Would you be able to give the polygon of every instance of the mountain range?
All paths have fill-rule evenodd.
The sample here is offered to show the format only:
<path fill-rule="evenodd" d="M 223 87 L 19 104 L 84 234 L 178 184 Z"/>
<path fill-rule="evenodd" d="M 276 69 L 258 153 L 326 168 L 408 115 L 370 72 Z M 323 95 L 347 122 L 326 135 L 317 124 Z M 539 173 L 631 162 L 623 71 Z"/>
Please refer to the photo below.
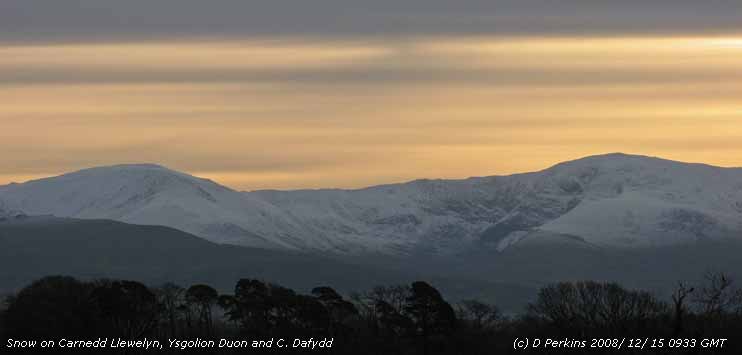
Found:
<path fill-rule="evenodd" d="M 331 285 L 345 293 L 366 290 L 378 284 L 408 283 L 414 280 L 429 280 L 452 300 L 475 298 L 497 303 L 506 310 L 519 311 L 543 284 L 567 280 L 610 280 L 668 296 L 678 281 L 698 282 L 708 270 L 727 271 L 733 277 L 742 277 L 742 170 L 622 154 L 608 154 L 563 163 L 538 172 L 505 176 L 478 177 L 460 180 L 423 180 L 351 190 L 237 191 L 205 179 L 150 164 L 120 165 L 94 168 L 24 183 L 0 186 L 0 293 L 12 291 L 43 275 L 64 274 L 90 279 L 110 277 L 136 279 L 155 285 L 171 280 L 182 284 L 207 283 L 227 292 L 239 278 L 260 278 L 305 291 L 319 285 Z"/>
<path fill-rule="evenodd" d="M 519 245 L 566 242 L 590 248 L 613 249 L 658 247 L 742 238 L 742 169 L 685 163 L 634 155 L 610 154 L 589 157 L 560 164 L 538 172 L 504 176 L 475 177 L 461 180 L 423 180 L 351 190 L 338 189 L 240 192 L 216 183 L 157 165 L 145 164 L 121 165 L 93 168 L 53 177 L 0 187 L 0 210 L 7 214 L 47 215 L 80 219 L 103 219 L 141 225 L 157 225 L 171 227 L 217 243 L 269 249 L 349 255 L 374 254 L 402 256 L 416 254 L 455 255 L 485 248 L 497 253 Z"/>

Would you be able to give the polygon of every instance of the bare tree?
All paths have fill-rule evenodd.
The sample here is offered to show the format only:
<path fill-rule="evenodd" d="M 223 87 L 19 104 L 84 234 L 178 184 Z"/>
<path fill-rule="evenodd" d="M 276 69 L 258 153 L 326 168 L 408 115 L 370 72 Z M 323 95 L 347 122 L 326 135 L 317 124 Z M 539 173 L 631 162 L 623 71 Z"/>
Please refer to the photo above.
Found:
<path fill-rule="evenodd" d="M 630 330 L 639 331 L 648 319 L 658 316 L 666 311 L 666 305 L 655 298 L 648 292 L 627 290 L 614 283 L 603 283 L 588 281 L 575 283 L 565 282 L 546 286 L 540 290 L 536 302 L 528 306 L 530 314 L 560 327 L 568 329 L 601 329 L 615 333 L 621 333 Z"/>
<path fill-rule="evenodd" d="M 687 307 L 685 303 L 686 298 L 692 293 L 694 292 L 695 288 L 686 286 L 683 282 L 679 282 L 678 287 L 673 294 L 672 298 L 674 309 L 674 335 L 677 336 L 681 334 L 683 330 L 683 326 L 684 316 L 687 311 Z"/>
<path fill-rule="evenodd" d="M 410 287 L 405 285 L 398 285 L 394 286 L 379 286 L 375 287 L 365 295 L 374 304 L 380 301 L 387 302 L 396 312 L 401 313 L 403 309 L 410 292 Z"/>
<path fill-rule="evenodd" d="M 360 311 L 363 317 L 373 322 L 378 316 L 378 311 L 376 306 L 383 303 L 385 306 L 386 310 L 392 310 L 397 313 L 402 313 L 404 308 L 405 302 L 411 289 L 405 285 L 397 285 L 395 286 L 377 286 L 370 290 L 362 293 L 357 293 L 351 294 L 350 299 Z"/>
<path fill-rule="evenodd" d="M 184 304 L 184 299 L 185 289 L 172 283 L 166 283 L 156 290 L 155 290 L 158 300 L 168 324 L 168 328 L 170 332 L 170 336 L 174 338 L 176 337 L 176 325 L 181 311 L 180 307 Z"/>
<path fill-rule="evenodd" d="M 185 296 L 186 300 L 191 304 L 196 306 L 199 320 L 199 326 L 203 332 L 204 330 L 209 334 L 213 333 L 212 310 L 213 306 L 218 302 L 218 292 L 210 286 L 201 284 L 192 286 L 186 291 Z"/>
<path fill-rule="evenodd" d="M 457 312 L 460 318 L 470 321 L 476 330 L 480 330 L 489 329 L 497 325 L 498 322 L 502 320 L 502 315 L 500 311 L 496 306 L 475 300 L 463 300 L 458 306 Z"/>
<path fill-rule="evenodd" d="M 706 284 L 698 292 L 694 300 L 699 307 L 701 312 L 708 316 L 715 317 L 719 317 L 733 310 L 737 296 L 735 291 L 732 287 L 733 281 L 728 275 L 722 272 L 711 271 L 706 273 L 705 278 Z"/>

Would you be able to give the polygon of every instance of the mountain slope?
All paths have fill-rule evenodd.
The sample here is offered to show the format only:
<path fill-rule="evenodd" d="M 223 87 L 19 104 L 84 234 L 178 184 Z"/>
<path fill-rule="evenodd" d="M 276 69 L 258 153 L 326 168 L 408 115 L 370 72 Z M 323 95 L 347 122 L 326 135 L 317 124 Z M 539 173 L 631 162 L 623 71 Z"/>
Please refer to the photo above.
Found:
<path fill-rule="evenodd" d="M 23 214 L 21 211 L 15 210 L 7 206 L 5 206 L 5 204 L 1 199 L 0 201 L 0 219 L 4 219 L 13 217 L 18 216 Z"/>
<path fill-rule="evenodd" d="M 393 245 L 447 252 L 456 252 L 466 248 L 493 245 L 500 250 L 534 236 L 542 240 L 544 235 L 566 235 L 574 237 L 588 244 L 606 247 L 636 247 L 657 246 L 711 239 L 742 237 L 742 170 L 683 163 L 647 157 L 618 154 L 591 157 L 558 165 L 540 172 L 500 177 L 471 178 L 464 180 L 424 180 L 352 191 L 336 190 L 294 191 L 287 192 L 263 191 L 249 193 L 282 208 L 301 224 L 329 234 L 357 233 L 388 241 Z"/>
<path fill-rule="evenodd" d="M 6 207 L 32 214 L 51 214 L 62 217 L 111 219 L 131 223 L 170 226 L 216 242 L 279 249 L 334 252 L 342 254 L 380 253 L 385 254 L 454 254 L 485 247 L 500 251 L 521 243 L 542 243 L 565 236 L 593 247 L 645 247 L 742 237 L 742 170 L 683 163 L 640 156 L 609 154 L 563 163 L 536 173 L 451 180 L 424 180 L 352 190 L 314 190 L 237 192 L 209 181 L 153 165 L 124 165 L 90 169 L 56 177 L 0 187 L 0 200 Z"/>
<path fill-rule="evenodd" d="M 209 180 L 198 178 L 155 165 L 137 164 L 88 169 L 56 177 L 0 187 L 0 198 L 5 204 L 30 215 L 50 215 L 87 219 L 110 219 L 134 224 L 170 226 L 218 242 L 273 248 L 293 248 L 293 246 L 278 239 L 270 239 L 274 224 L 270 220 L 286 220 L 279 216 L 283 213 L 273 206 L 245 196 Z M 281 226 L 290 232 L 294 226 Z"/>
<path fill-rule="evenodd" d="M 559 165 L 546 171 L 544 179 L 572 183 L 579 192 L 580 203 L 567 213 L 540 226 L 537 230 L 578 236 L 594 244 L 617 246 L 639 246 L 664 245 L 717 239 L 742 237 L 742 169 L 728 169 L 699 164 L 690 164 L 646 157 L 622 155 L 608 155 L 588 158 Z"/>
<path fill-rule="evenodd" d="M 215 244 L 189 234 L 168 227 L 132 225 L 108 220 L 80 220 L 47 216 L 33 217 L 12 217 L 0 221 L 0 294 L 19 288 L 38 278 L 49 275 L 69 275 L 86 279 L 105 278 L 135 279 L 156 286 L 166 282 L 174 282 L 186 287 L 193 284 L 205 283 L 225 292 L 231 291 L 239 278 L 255 278 L 274 282 L 306 292 L 319 285 L 329 285 L 344 293 L 367 290 L 375 286 L 408 283 L 419 279 L 429 280 L 441 288 L 452 300 L 476 296 L 491 300 L 494 294 L 503 306 L 513 309 L 520 307 L 535 290 L 512 283 L 501 283 L 469 279 L 460 275 L 454 279 L 434 277 L 433 273 L 424 274 L 408 268 L 390 267 L 388 263 L 366 264 L 345 260 L 289 251 L 271 250 Z"/>

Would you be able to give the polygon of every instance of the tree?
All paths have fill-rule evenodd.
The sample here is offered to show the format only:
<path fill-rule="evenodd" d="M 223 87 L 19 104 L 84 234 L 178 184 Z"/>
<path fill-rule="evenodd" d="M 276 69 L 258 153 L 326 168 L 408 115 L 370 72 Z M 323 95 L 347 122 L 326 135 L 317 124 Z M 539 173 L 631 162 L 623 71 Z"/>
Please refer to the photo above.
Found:
<path fill-rule="evenodd" d="M 269 293 L 267 285 L 259 280 L 245 279 L 240 279 L 236 285 L 233 300 L 227 303 L 230 308 L 227 312 L 227 315 L 230 319 L 239 323 L 243 331 L 250 334 L 266 335 L 269 329 Z"/>
<path fill-rule="evenodd" d="M 89 284 L 83 283 L 71 277 L 59 276 L 49 276 L 41 279 L 24 288 L 15 296 L 8 299 L 5 314 L 5 323 L 13 326 L 7 326 L 9 335 L 21 335 L 27 337 L 36 337 L 40 338 L 62 336 L 87 336 L 96 333 L 95 325 L 96 321 L 95 310 L 90 301 L 90 297 L 92 288 Z"/>
<path fill-rule="evenodd" d="M 733 281 L 729 276 L 722 272 L 709 271 L 705 275 L 706 284 L 701 288 L 699 293 L 697 293 L 694 301 L 698 304 L 703 314 L 717 319 L 734 308 L 736 301 L 736 292 L 732 287 Z"/>
<path fill-rule="evenodd" d="M 229 316 L 230 312 L 236 307 L 236 298 L 232 295 L 224 294 L 219 296 L 217 300 L 217 304 L 224 312 L 224 314 L 228 316 L 227 319 L 232 322 L 236 325 L 239 325 L 239 321 Z"/>
<path fill-rule="evenodd" d="M 109 331 L 115 335 L 131 339 L 139 338 L 151 332 L 156 326 L 159 307 L 155 295 L 144 285 L 137 281 L 100 281 L 98 286 L 93 290 L 92 297 L 100 314 L 110 327 Z"/>
<path fill-rule="evenodd" d="M 184 299 L 185 290 L 180 286 L 170 283 L 166 283 L 156 290 L 157 298 L 168 324 L 169 333 L 172 338 L 176 337 L 177 328 L 176 326 Z"/>
<path fill-rule="evenodd" d="M 400 312 L 392 305 L 382 300 L 378 300 L 375 306 L 376 318 L 378 322 L 378 327 L 381 331 L 382 334 L 393 338 L 398 338 L 402 337 L 414 327 L 413 321 L 404 314 Z"/>
<path fill-rule="evenodd" d="M 423 353 L 428 355 L 431 336 L 441 335 L 450 333 L 454 327 L 456 318 L 453 308 L 445 301 L 437 290 L 425 282 L 422 281 L 412 282 L 410 295 L 408 297 L 404 308 L 407 315 L 412 319 L 414 327 L 413 332 L 420 337 L 423 343 Z"/>
<path fill-rule="evenodd" d="M 627 290 L 614 283 L 602 283 L 590 281 L 576 283 L 564 282 L 546 286 L 539 291 L 536 302 L 529 305 L 529 314 L 550 323 L 561 331 L 570 332 L 581 330 L 601 331 L 616 335 L 631 331 L 640 332 L 648 319 L 657 317 L 666 312 L 666 305 L 656 299 L 648 292 Z"/>
<path fill-rule="evenodd" d="M 684 283 L 680 282 L 677 289 L 673 293 L 672 297 L 674 313 L 674 330 L 673 332 L 674 336 L 678 336 L 682 333 L 683 329 L 683 323 L 685 314 L 687 311 L 687 307 L 685 303 L 686 298 L 696 290 L 692 287 L 687 287 Z"/>
<path fill-rule="evenodd" d="M 356 308 L 374 332 L 380 331 L 383 323 L 378 320 L 382 314 L 379 311 L 383 309 L 387 318 L 393 318 L 390 314 L 403 314 L 405 304 L 410 292 L 410 287 L 406 285 L 397 285 L 395 286 L 375 286 L 372 290 L 362 293 L 351 294 L 351 298 L 355 304 Z"/>
<path fill-rule="evenodd" d="M 374 303 L 381 301 L 385 302 L 395 310 L 395 311 L 400 313 L 404 311 L 405 304 L 410 294 L 410 287 L 406 285 L 397 285 L 393 286 L 376 286 L 365 296 L 368 298 Z"/>
<path fill-rule="evenodd" d="M 545 286 L 539 290 L 536 301 L 528 306 L 528 312 L 536 317 L 557 325 L 562 327 L 579 325 L 577 323 L 581 321 L 581 312 L 579 308 L 577 292 L 574 284 L 565 282 Z"/>
<path fill-rule="evenodd" d="M 218 299 L 218 294 L 216 290 L 207 285 L 200 284 L 192 286 L 187 290 L 185 295 L 186 301 L 196 307 L 199 320 L 199 329 L 206 332 L 208 334 L 212 334 L 213 329 L 212 314 L 212 310 Z"/>
<path fill-rule="evenodd" d="M 310 335 L 327 335 L 332 321 L 329 313 L 326 307 L 318 300 L 315 297 L 303 295 L 296 295 L 292 301 L 294 319 L 293 324 L 297 327 L 296 331 Z"/>
<path fill-rule="evenodd" d="M 482 330 L 489 329 L 495 326 L 502 318 L 501 312 L 496 306 L 488 304 L 475 300 L 465 300 L 460 303 L 459 308 L 460 319 L 464 319 L 470 321 L 474 328 L 481 331 Z"/>
<path fill-rule="evenodd" d="M 289 332 L 294 328 L 310 327 L 310 325 L 306 324 L 304 319 L 299 319 L 297 310 L 299 301 L 298 296 L 293 290 L 283 287 L 275 285 L 268 285 L 267 301 L 268 323 L 270 327 L 282 332 Z"/>
<path fill-rule="evenodd" d="M 312 290 L 312 294 L 326 309 L 330 317 L 330 332 L 332 333 L 337 330 L 344 330 L 345 326 L 344 325 L 351 319 L 358 316 L 359 313 L 354 304 L 346 300 L 333 289 L 330 287 L 324 286 L 322 287 L 317 287 Z"/>

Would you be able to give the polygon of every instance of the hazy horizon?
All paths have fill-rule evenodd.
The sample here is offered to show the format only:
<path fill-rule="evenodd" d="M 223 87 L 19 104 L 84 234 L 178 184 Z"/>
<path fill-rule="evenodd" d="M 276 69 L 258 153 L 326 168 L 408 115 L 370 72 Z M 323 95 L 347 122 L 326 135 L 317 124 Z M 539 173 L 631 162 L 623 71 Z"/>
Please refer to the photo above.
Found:
<path fill-rule="evenodd" d="M 606 152 L 585 156 L 575 157 L 568 160 L 555 162 L 545 166 L 531 170 L 525 171 L 518 171 L 494 174 L 481 174 L 465 176 L 455 176 L 443 178 L 432 176 L 423 176 L 407 180 L 379 182 L 360 186 L 323 186 L 299 188 L 287 188 L 241 189 L 197 172 L 192 172 L 175 169 L 169 166 L 155 162 L 129 162 L 83 167 L 77 170 L 63 171 L 35 176 L 30 176 L 26 179 L 17 181 L 11 181 L 6 183 L 0 182 L 0 186 L 11 184 L 21 184 L 37 180 L 56 177 L 67 174 L 89 169 L 122 166 L 153 165 L 191 175 L 200 178 L 205 178 L 213 181 L 218 184 L 225 186 L 237 191 L 252 192 L 250 191 L 273 190 L 287 191 L 298 190 L 315 190 L 332 189 L 351 190 L 360 189 L 391 184 L 402 184 L 420 180 L 463 180 L 471 178 L 498 176 L 508 176 L 526 173 L 533 173 L 549 169 L 559 164 L 595 157 L 615 155 L 624 155 L 671 161 L 686 164 L 697 164 L 710 166 L 715 168 L 730 169 L 742 169 L 742 166 L 725 166 L 709 164 L 699 161 L 686 161 L 671 159 L 659 156 L 652 156 L 622 152 Z"/>

